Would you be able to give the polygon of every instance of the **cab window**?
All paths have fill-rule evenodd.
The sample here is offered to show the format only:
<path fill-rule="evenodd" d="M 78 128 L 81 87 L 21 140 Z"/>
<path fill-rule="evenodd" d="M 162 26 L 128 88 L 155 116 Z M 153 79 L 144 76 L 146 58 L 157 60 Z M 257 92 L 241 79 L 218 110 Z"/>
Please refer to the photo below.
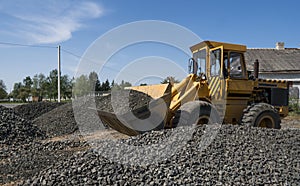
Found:
<path fill-rule="evenodd" d="M 206 73 L 206 49 L 202 49 L 202 50 L 197 51 L 199 52 L 194 53 L 194 56 L 193 57 L 197 63 L 200 71 L 200 73 Z"/>
<path fill-rule="evenodd" d="M 218 50 L 214 50 L 210 52 L 210 75 L 213 76 L 220 76 L 220 69 L 221 65 L 220 67 L 221 57 L 221 49 L 216 49 Z"/>
<path fill-rule="evenodd" d="M 230 65 L 229 64 L 230 68 L 230 76 L 233 78 L 243 78 L 243 74 L 242 63 L 241 63 L 243 59 L 242 58 L 242 54 L 240 53 L 235 52 L 231 52 L 230 55 L 229 59 Z"/>

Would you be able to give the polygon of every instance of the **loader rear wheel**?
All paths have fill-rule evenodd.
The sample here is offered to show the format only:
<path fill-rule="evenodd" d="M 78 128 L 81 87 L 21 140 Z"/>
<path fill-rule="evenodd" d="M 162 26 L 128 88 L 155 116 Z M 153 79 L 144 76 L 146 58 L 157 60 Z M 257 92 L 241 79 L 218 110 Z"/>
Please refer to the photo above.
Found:
<path fill-rule="evenodd" d="M 182 126 L 188 126 L 194 124 L 200 125 L 204 124 L 208 124 L 212 123 L 212 124 L 221 122 L 220 119 L 219 115 L 215 108 L 210 103 L 203 101 L 191 101 L 193 102 L 184 103 L 186 104 L 182 105 L 180 109 L 176 112 L 174 117 L 172 121 L 172 125 L 173 127 Z"/>
<path fill-rule="evenodd" d="M 247 107 L 244 111 L 243 118 L 242 116 L 241 123 L 242 125 L 250 127 L 256 127 L 269 128 L 280 129 L 281 127 L 280 125 L 281 121 L 280 117 L 277 111 L 272 105 L 265 103 L 259 103 Z"/>

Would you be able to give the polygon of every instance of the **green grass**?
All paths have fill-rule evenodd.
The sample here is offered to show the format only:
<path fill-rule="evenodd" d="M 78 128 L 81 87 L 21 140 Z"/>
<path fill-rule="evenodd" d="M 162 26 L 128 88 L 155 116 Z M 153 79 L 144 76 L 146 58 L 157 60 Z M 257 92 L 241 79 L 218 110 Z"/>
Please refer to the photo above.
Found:
<path fill-rule="evenodd" d="M 291 116 L 300 116 L 300 111 L 290 111 L 288 115 Z"/>

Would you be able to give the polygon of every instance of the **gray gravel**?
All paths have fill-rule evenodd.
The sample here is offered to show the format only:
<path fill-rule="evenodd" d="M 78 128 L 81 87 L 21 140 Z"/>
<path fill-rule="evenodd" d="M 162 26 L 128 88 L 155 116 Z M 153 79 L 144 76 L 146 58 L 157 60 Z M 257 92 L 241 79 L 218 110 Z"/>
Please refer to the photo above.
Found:
<path fill-rule="evenodd" d="M 293 129 L 275 130 L 271 129 L 251 128 L 229 125 L 222 125 L 212 143 L 202 150 L 203 137 L 209 135 L 205 129 L 209 126 L 197 127 L 190 137 L 187 132 L 194 130 L 190 127 L 183 127 L 167 130 L 149 132 L 128 139 L 116 140 L 100 140 L 88 141 L 95 144 L 92 149 L 88 145 L 77 138 L 64 140 L 59 139 L 43 140 L 46 136 L 42 130 L 46 131 L 49 136 L 58 136 L 66 134 L 71 134 L 79 130 L 74 117 L 72 105 L 68 103 L 52 110 L 35 119 L 33 123 L 17 114 L 14 110 L 6 108 L 0 106 L 0 184 L 25 185 L 300 185 L 300 129 Z M 91 105 L 89 99 L 84 99 L 77 107 L 82 107 L 78 114 L 83 116 L 82 121 L 88 123 L 98 125 L 93 119 L 95 113 L 88 109 Z M 147 106 L 151 98 L 147 97 L 139 97 L 133 94 L 129 99 L 129 108 L 132 109 Z M 96 101 L 98 108 L 108 111 L 112 109 L 109 96 Z M 124 106 L 124 100 L 121 99 L 115 103 L 122 113 Z M 170 143 L 172 148 L 179 148 L 174 151 L 163 147 L 166 142 Z M 30 107 L 23 110 L 35 109 Z"/>
<path fill-rule="evenodd" d="M 31 121 L 25 119 L 16 114 L 12 109 L 7 108 L 3 106 L 0 106 L 0 144 L 24 143 L 32 141 L 36 138 L 43 138 L 45 137 L 45 133 L 38 128 L 34 125 L 33 125 Z"/>
<path fill-rule="evenodd" d="M 0 103 L 0 105 L 5 107 L 8 108 L 13 108 L 17 106 L 25 104 L 26 103 Z"/>
<path fill-rule="evenodd" d="M 148 112 L 148 115 L 150 115 L 148 108 L 148 103 L 153 99 L 147 95 L 143 93 L 131 90 L 122 90 L 120 91 L 115 91 L 110 95 L 102 97 L 94 97 L 78 98 L 75 102 L 71 103 L 67 103 L 52 110 L 34 119 L 33 123 L 41 129 L 47 133 L 47 135 L 51 137 L 65 135 L 74 133 L 79 131 L 79 126 L 78 122 L 82 125 L 86 125 L 83 127 L 81 127 L 81 132 L 92 132 L 96 129 L 107 127 L 103 125 L 100 121 L 96 111 L 89 108 L 94 107 L 100 110 L 111 112 L 115 110 L 115 112 L 122 113 L 139 108 L 137 112 L 132 113 L 138 115 L 141 110 Z M 74 116 L 74 111 L 76 112 L 77 116 Z M 114 102 L 112 104 L 111 99 L 113 98 Z"/>
<path fill-rule="evenodd" d="M 33 120 L 38 117 L 45 113 L 46 113 L 64 104 L 65 103 L 49 102 L 34 102 L 32 103 L 31 103 L 19 105 L 13 108 L 14 111 L 19 115 L 24 118 L 28 120 Z"/>
<path fill-rule="evenodd" d="M 113 161 L 98 154 L 96 149 L 86 151 L 54 165 L 46 169 L 22 184 L 29 185 L 53 185 L 94 185 L 98 184 L 103 185 L 210 185 L 299 185 L 300 181 L 300 130 L 278 130 L 255 128 L 248 128 L 229 125 L 224 125 L 220 130 L 214 141 L 205 150 L 200 150 L 199 146 L 204 127 L 197 128 L 192 138 L 184 146 L 171 156 L 156 163 L 147 165 L 139 164 L 121 164 Z M 153 143 L 159 143 L 170 132 L 186 130 L 188 129 L 182 127 L 162 132 L 150 132 L 130 139 L 118 141 L 118 144 L 129 144 L 139 146 L 145 146 L 148 142 Z M 127 152 L 125 151 L 115 154 L 118 158 L 122 159 L 126 153 L 131 153 L 131 157 L 134 159 L 138 152 Z"/>
<path fill-rule="evenodd" d="M 78 131 L 78 127 L 76 121 L 75 121 L 73 112 L 72 103 L 67 103 L 54 109 L 42 115 L 34 120 L 33 123 L 37 126 L 42 130 L 46 132 L 49 137 L 65 135 L 66 134 L 71 134 L 77 131 Z"/>
<path fill-rule="evenodd" d="M 75 152 L 79 152 L 89 147 L 86 143 L 80 141 L 78 138 L 74 137 L 75 138 L 60 140 L 62 141 L 38 141 L 30 142 L 26 144 L 10 145 L 2 145 L 0 148 L 0 168 L 1 172 L 0 177 L 0 184 L 8 183 L 17 182 L 21 180 L 25 180 L 30 178 L 44 169 L 58 162 L 66 159 L 72 156 Z M 15 183 L 11 185 L 15 185 Z"/>
<path fill-rule="evenodd" d="M 99 97 L 95 97 L 95 100 L 97 109 L 109 112 L 119 113 L 120 114 L 137 109 L 143 107 L 147 107 L 149 103 L 152 99 L 150 96 L 142 92 L 140 92 L 133 90 L 117 90 L 119 91 L 114 91 L 110 94 L 107 96 Z"/>

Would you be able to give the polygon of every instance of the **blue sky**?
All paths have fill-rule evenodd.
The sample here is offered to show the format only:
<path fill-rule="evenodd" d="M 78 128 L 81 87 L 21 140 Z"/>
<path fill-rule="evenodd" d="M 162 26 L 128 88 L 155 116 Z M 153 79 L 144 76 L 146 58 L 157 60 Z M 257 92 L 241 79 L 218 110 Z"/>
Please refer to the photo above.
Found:
<path fill-rule="evenodd" d="M 56 46 L 60 44 L 62 48 L 77 55 L 82 56 L 88 47 L 99 37 L 110 30 L 120 25 L 135 21 L 150 20 L 158 20 L 167 21 L 178 24 L 192 31 L 203 39 L 244 44 L 252 48 L 274 48 L 277 41 L 283 41 L 287 47 L 300 47 L 300 15 L 299 10 L 300 2 L 296 0 L 292 1 L 257 0 L 245 1 L 235 0 L 221 1 L 201 1 L 197 0 L 185 1 L 181 0 L 175 1 L 167 0 L 163 1 L 157 0 L 146 1 L 130 0 L 124 1 L 110 0 L 105 1 L 47 0 L 43 1 L 35 0 L 0 0 L 0 42 L 25 44 L 30 45 Z M 14 83 L 21 81 L 25 77 L 40 73 L 48 74 L 53 69 L 57 68 L 57 48 L 20 47 L 5 45 L 0 45 L 0 77 L 6 84 L 9 93 Z M 137 58 L 150 55 L 156 55 L 174 59 L 176 63 L 185 69 L 188 56 L 178 54 L 176 50 L 156 44 L 150 44 L 146 46 L 137 45 L 122 51 L 111 60 L 111 69 L 98 73 L 102 80 L 112 77 L 129 62 Z M 62 73 L 73 77 L 79 62 L 79 58 L 62 51 Z M 126 59 L 119 63 L 119 59 Z"/>

